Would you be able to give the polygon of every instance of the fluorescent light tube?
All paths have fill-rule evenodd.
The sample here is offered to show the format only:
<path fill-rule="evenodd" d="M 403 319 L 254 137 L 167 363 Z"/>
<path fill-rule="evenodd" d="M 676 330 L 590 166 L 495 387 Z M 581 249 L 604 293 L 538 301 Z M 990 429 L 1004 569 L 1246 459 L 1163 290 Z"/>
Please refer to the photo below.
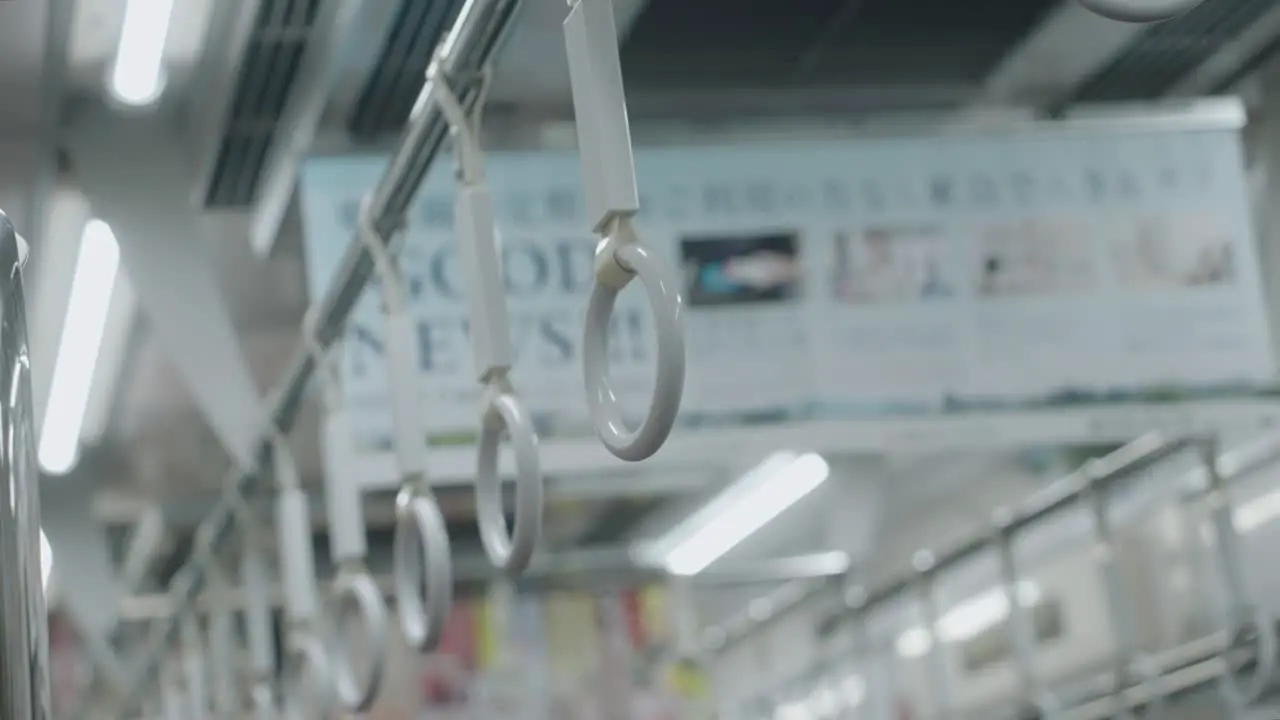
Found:
<path fill-rule="evenodd" d="M 684 576 L 697 574 L 822 484 L 830 474 L 829 464 L 819 455 L 812 453 L 797 456 L 793 453 L 779 453 L 770 457 L 715 498 L 706 506 L 670 534 L 679 540 L 657 543 L 671 549 L 659 552 L 667 572 Z"/>
<path fill-rule="evenodd" d="M 78 459 L 80 435 L 119 264 L 119 252 L 116 239 L 109 226 L 101 220 L 91 219 L 85 226 L 74 271 L 65 321 L 63 325 L 38 447 L 38 459 L 41 467 L 47 474 L 60 475 L 70 472 Z"/>
<path fill-rule="evenodd" d="M 1280 516 L 1280 491 L 1272 491 L 1240 506 L 1233 514 L 1233 522 L 1239 532 L 1245 533 L 1250 532 L 1271 522 Z"/>
<path fill-rule="evenodd" d="M 120 102 L 133 106 L 144 106 L 157 102 L 165 86 L 164 52 L 175 0 L 127 0 L 120 38 L 109 80 L 110 93 Z"/>
<path fill-rule="evenodd" d="M 118 272 L 112 293 L 97 363 L 92 380 L 81 432 L 81 442 L 90 445 L 100 440 L 106 432 L 116 394 L 117 386 L 123 372 L 136 313 L 136 297 L 126 272 Z"/>

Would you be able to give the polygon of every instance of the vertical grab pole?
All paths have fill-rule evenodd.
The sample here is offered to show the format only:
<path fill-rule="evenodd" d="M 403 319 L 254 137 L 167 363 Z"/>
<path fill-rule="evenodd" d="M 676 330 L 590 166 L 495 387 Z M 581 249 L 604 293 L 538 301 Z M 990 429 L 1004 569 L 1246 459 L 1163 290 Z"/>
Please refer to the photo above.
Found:
<path fill-rule="evenodd" d="M 1226 625 L 1234 631 L 1252 620 L 1252 610 L 1244 578 L 1238 534 L 1235 527 L 1232 509 L 1217 462 L 1217 442 L 1205 441 L 1201 446 L 1202 459 L 1207 477 L 1207 498 L 1217 551 L 1217 558 L 1226 601 L 1225 613 Z"/>
<path fill-rule="evenodd" d="M 268 572 L 259 545 L 258 532 L 247 508 L 242 507 L 244 531 L 240 571 L 244 600 L 244 615 L 246 638 L 250 656 L 250 692 L 253 717 L 257 720 L 274 720 L 277 714 L 274 682 L 277 668 L 275 658 L 276 649 L 272 621 L 272 607 L 268 579 Z"/>
<path fill-rule="evenodd" d="M 1116 644 L 1113 672 L 1113 691 L 1112 704 L 1117 720 L 1129 720 L 1133 717 L 1122 697 L 1128 686 L 1134 646 L 1131 619 L 1115 556 L 1115 549 L 1107 495 L 1102 487 L 1100 478 L 1092 472 L 1093 465 L 1086 465 L 1086 485 L 1083 493 L 1092 521 L 1095 549 L 1095 559 L 1102 575 L 1112 633 Z"/>
<path fill-rule="evenodd" d="M 1006 508 L 1000 508 L 993 516 L 994 531 L 993 540 L 997 548 L 1003 590 L 1009 607 L 1008 632 L 1021 694 L 1019 716 L 1036 717 L 1053 716 L 1056 704 L 1042 689 L 1034 667 L 1036 636 L 1032 615 L 1022 601 L 1020 589 L 1020 578 L 1014 551 L 1014 543 L 1016 531 L 1010 511 Z"/>
<path fill-rule="evenodd" d="M 929 639 L 928 657 L 930 690 L 934 707 L 933 717 L 944 720 L 952 716 L 952 704 L 950 678 L 946 662 L 945 651 L 941 644 L 938 631 L 939 612 L 936 595 L 936 558 L 932 552 L 923 550 L 916 553 L 913 559 L 913 565 L 918 574 L 918 589 L 923 625 Z"/>
<path fill-rule="evenodd" d="M 233 672 L 235 661 L 232 619 L 227 597 L 227 584 L 220 570 L 215 569 L 210 575 L 211 601 L 208 625 L 209 670 L 210 692 L 214 716 L 220 720 L 230 720 L 238 715 L 239 709 Z"/>
<path fill-rule="evenodd" d="M 6 442 L 0 444 L 0 470 L 6 478 L 0 484 L 0 570 L 4 575 L 0 587 L 0 642 L 4 646 L 0 663 L 0 720 L 46 720 L 50 715 L 47 615 L 41 567 L 40 514 L 37 490 L 38 475 L 34 454 L 34 434 L 22 269 L 28 249 L 6 216 L 0 212 L 0 356 L 4 398 L 0 405 L 0 430 Z"/>
<path fill-rule="evenodd" d="M 876 657 L 877 652 L 870 627 L 870 619 L 866 607 L 868 596 L 866 589 L 860 585 L 852 588 L 846 594 L 846 601 L 855 614 L 853 622 L 853 642 L 855 655 L 862 658 L 865 664 L 866 684 L 871 717 L 877 720 L 894 717 L 897 686 L 892 667 L 892 660 Z"/>
<path fill-rule="evenodd" d="M 1215 440 L 1206 440 L 1200 446 L 1207 482 L 1207 492 L 1211 521 L 1215 537 L 1214 550 L 1226 596 L 1223 620 L 1228 632 L 1226 671 L 1219 680 L 1219 692 L 1232 714 L 1243 714 L 1250 705 L 1257 702 L 1274 685 L 1280 651 L 1274 619 L 1258 609 L 1250 599 L 1245 579 L 1238 533 L 1234 523 L 1234 514 L 1218 461 L 1218 446 Z M 1234 651 L 1249 642 L 1253 644 L 1254 667 L 1248 673 L 1240 673 Z"/>
<path fill-rule="evenodd" d="M 1085 465 L 1085 486 L 1082 493 L 1092 517 L 1096 548 L 1096 559 L 1103 577 L 1107 606 L 1116 643 L 1113 704 L 1116 718 L 1132 718 L 1136 715 L 1130 710 L 1127 698 L 1129 687 L 1139 681 L 1150 677 L 1133 677 L 1140 664 L 1138 641 L 1134 633 L 1134 615 L 1115 552 L 1114 532 L 1110 516 L 1110 503 L 1106 485 L 1108 478 L 1105 471 L 1095 459 Z M 1153 690 L 1144 715 L 1149 718 L 1163 717 L 1163 696 Z"/>
<path fill-rule="evenodd" d="M 186 693 L 186 704 L 189 720 L 208 720 L 208 699 L 206 691 L 206 682 L 205 646 L 198 616 L 193 611 L 182 620 L 180 648 L 182 668 Z"/>

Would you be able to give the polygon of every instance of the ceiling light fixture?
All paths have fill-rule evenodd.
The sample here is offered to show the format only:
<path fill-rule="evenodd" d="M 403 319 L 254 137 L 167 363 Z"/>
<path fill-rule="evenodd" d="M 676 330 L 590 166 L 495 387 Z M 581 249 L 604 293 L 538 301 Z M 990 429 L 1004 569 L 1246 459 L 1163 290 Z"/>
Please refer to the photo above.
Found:
<path fill-rule="evenodd" d="M 116 53 L 109 77 L 109 89 L 113 97 L 126 105 L 139 107 L 154 104 L 163 93 L 166 80 L 164 65 L 164 51 L 175 0 L 128 0 Z"/>
<path fill-rule="evenodd" d="M 63 475 L 70 471 L 78 460 L 80 436 L 119 265 L 119 248 L 111 228 L 102 220 L 92 219 L 85 225 L 75 266 L 67 309 L 54 366 L 49 395 L 39 440 L 38 459 L 42 469 L 50 475 Z"/>
<path fill-rule="evenodd" d="M 822 484 L 830 474 L 829 464 L 815 452 L 799 455 L 793 452 L 780 452 L 770 456 L 661 538 L 645 548 L 645 554 L 658 560 L 670 574 L 685 576 L 699 573 Z"/>

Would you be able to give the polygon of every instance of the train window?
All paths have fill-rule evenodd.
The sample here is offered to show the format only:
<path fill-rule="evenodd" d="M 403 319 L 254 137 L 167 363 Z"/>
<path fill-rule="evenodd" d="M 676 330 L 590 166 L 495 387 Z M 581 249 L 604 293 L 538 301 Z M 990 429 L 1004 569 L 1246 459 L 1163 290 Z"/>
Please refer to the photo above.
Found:
<path fill-rule="evenodd" d="M 986 629 L 963 643 L 960 648 L 963 670 L 971 673 L 980 671 L 1010 659 L 1012 655 L 1008 624 L 1007 619 Z M 1058 601 L 1051 599 L 1043 599 L 1030 609 L 1032 627 L 1037 647 L 1053 642 L 1064 634 L 1063 615 Z"/>

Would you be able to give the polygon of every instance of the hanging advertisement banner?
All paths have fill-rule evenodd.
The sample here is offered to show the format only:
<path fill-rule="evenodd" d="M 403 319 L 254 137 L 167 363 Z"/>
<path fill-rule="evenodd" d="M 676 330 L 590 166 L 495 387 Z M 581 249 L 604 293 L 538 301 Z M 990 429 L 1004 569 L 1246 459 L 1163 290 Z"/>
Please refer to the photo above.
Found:
<path fill-rule="evenodd" d="M 770 422 L 918 418 L 926 420 L 957 413 L 1029 412 L 1080 407 L 1169 407 L 1172 401 L 1254 397 L 1272 386 L 1274 368 L 1237 125 L 1213 127 L 1062 122 L 1009 131 L 892 139 L 787 141 L 746 145 L 639 148 L 635 154 L 643 208 L 637 223 L 645 242 L 682 270 L 687 307 L 688 376 L 681 418 L 687 426 L 729 426 Z M 491 153 L 486 167 L 495 195 L 516 349 L 515 379 L 546 440 L 589 435 L 580 348 L 595 243 L 582 212 L 578 158 L 569 152 Z M 418 323 L 422 387 L 394 392 L 419 392 L 438 441 L 472 441 L 481 391 L 471 371 L 467 315 L 451 217 L 455 193 L 452 164 L 446 156 L 425 182 L 406 226 L 402 267 Z M 302 174 L 302 200 L 309 286 L 314 298 L 325 291 L 353 234 L 359 203 L 386 165 L 381 156 L 312 159 Z M 369 445 L 386 446 L 390 420 L 378 294 L 370 291 L 351 321 L 344 346 L 344 383 L 353 414 Z M 651 321 L 643 293 L 629 289 L 620 299 L 610 343 L 615 388 L 638 416 L 647 400 L 654 366 Z"/>

